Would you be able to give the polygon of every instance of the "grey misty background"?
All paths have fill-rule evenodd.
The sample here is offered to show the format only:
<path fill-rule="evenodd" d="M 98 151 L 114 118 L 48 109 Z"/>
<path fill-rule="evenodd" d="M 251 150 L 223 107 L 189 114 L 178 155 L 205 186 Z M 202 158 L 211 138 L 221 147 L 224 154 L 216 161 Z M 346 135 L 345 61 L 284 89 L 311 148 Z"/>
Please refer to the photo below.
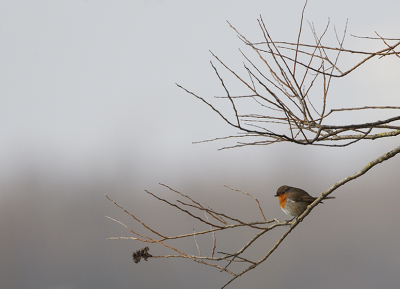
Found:
<path fill-rule="evenodd" d="M 215 95 L 223 95 L 223 90 L 209 64 L 209 48 L 234 68 L 240 70 L 243 61 L 237 48 L 245 49 L 224 20 L 228 20 L 240 31 L 254 41 L 262 39 L 256 20 L 260 13 L 275 40 L 296 40 L 303 2 L 281 1 L 1 1 L 0 6 L 0 136 L 0 288 L 219 288 L 230 276 L 187 260 L 160 259 L 134 264 L 130 253 L 144 246 L 133 241 L 105 241 L 110 236 L 131 236 L 123 227 L 107 219 L 103 215 L 116 218 L 135 228 L 140 227 L 103 197 L 107 194 L 137 216 L 164 233 L 185 233 L 203 227 L 145 194 L 144 188 L 172 201 L 177 197 L 157 184 L 164 183 L 214 208 L 248 220 L 260 219 L 251 199 L 225 189 L 224 184 L 251 193 L 259 199 L 267 218 L 286 219 L 272 195 L 281 184 L 301 187 L 316 196 L 335 182 L 359 170 L 370 161 L 398 145 L 398 138 L 365 142 L 341 149 L 302 147 L 286 144 L 221 151 L 216 150 L 229 143 L 221 142 L 192 145 L 191 142 L 235 133 L 204 105 L 175 86 L 176 82 L 210 100 Z M 230 288 L 400 288 L 399 177 L 399 158 L 395 157 L 335 192 L 336 199 L 318 207 L 264 264 L 235 281 Z M 348 17 L 349 33 L 372 37 L 375 30 L 385 37 L 398 37 L 400 1 L 338 1 L 332 2 L 310 1 L 304 18 L 313 22 L 320 34 L 329 16 L 341 34 Z M 347 77 L 333 82 L 328 103 L 332 108 L 371 105 L 399 105 L 399 59 L 393 58 L 372 61 Z M 283 228 L 271 233 L 257 243 L 251 254 L 262 256 L 283 232 Z M 221 238 L 226 250 L 237 250 L 247 239 L 246 231 Z M 348 35 L 345 47 L 373 50 L 382 45 L 377 41 L 357 41 Z M 353 117 L 354 122 L 380 118 L 374 111 Z M 196 249 L 193 240 L 189 239 L 181 244 L 194 254 Z M 211 240 L 200 239 L 204 254 L 209 253 Z M 211 100 L 227 112 L 230 106 L 221 100 Z M 150 254 L 168 253 L 156 246 L 150 246 Z M 242 88 L 231 81 L 231 92 Z M 303 34 L 310 36 L 307 23 Z M 348 114 L 336 121 L 348 121 Z"/>

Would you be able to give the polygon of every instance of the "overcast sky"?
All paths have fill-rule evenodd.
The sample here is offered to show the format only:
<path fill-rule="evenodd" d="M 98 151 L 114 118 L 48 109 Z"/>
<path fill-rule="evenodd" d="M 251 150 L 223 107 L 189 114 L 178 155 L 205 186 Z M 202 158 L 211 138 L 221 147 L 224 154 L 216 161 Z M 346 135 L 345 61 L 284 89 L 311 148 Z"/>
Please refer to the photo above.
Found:
<path fill-rule="evenodd" d="M 104 197 L 105 192 L 133 210 L 142 210 L 143 218 L 157 220 L 151 213 L 157 205 L 142 190 L 149 189 L 160 194 L 167 193 L 157 186 L 160 181 L 188 194 L 208 197 L 207 202 L 220 202 L 221 207 L 229 194 L 221 186 L 225 184 L 250 192 L 264 202 L 270 218 L 285 218 L 272 196 L 280 185 L 285 184 L 301 187 L 315 195 L 363 167 L 370 161 L 398 145 L 398 139 L 371 141 L 343 149 L 333 149 L 277 145 L 216 151 L 234 141 L 197 144 L 193 142 L 236 133 L 203 103 L 178 88 L 176 82 L 225 109 L 230 107 L 222 100 L 212 98 L 224 93 L 209 62 L 212 58 L 209 49 L 234 68 L 240 70 L 244 61 L 238 49 L 247 50 L 228 25 L 227 20 L 252 41 L 263 41 L 256 19 L 261 15 L 274 40 L 296 41 L 303 2 L 282 0 L 252 1 L 72 1 L 2 1 L 0 5 L 0 175 L 1 187 L 0 224 L 4 233 L 1 237 L 1 267 L 8 277 L 0 275 L 9 288 L 107 288 L 117 284 L 122 288 L 171 288 L 219 288 L 229 277 L 197 265 L 189 266 L 182 260 L 169 261 L 169 272 L 165 271 L 167 261 L 151 260 L 146 265 L 153 278 L 131 285 L 146 272 L 137 273 L 144 268 L 132 263 L 129 256 L 140 244 L 104 241 L 113 234 L 129 234 L 104 218 L 106 214 L 123 217 Z M 312 284 L 317 288 L 366 288 L 373 284 L 382 288 L 398 288 L 400 256 L 392 251 L 399 252 L 398 210 L 399 160 L 395 158 L 368 173 L 368 177 L 350 184 L 337 193 L 336 203 L 324 204 L 328 214 L 322 218 L 323 208 L 316 208 L 314 222 L 298 231 L 267 264 L 232 284 L 232 288 L 265 288 L 266 281 L 274 288 L 306 288 L 318 270 L 320 278 Z M 341 34 L 348 19 L 346 48 L 361 48 L 368 51 L 386 48 L 380 42 L 355 39 L 349 35 L 375 36 L 375 31 L 384 37 L 400 38 L 400 0 L 380 1 L 309 1 L 304 17 L 322 33 L 329 18 L 332 26 L 328 37 L 334 38 L 333 24 Z M 329 108 L 371 105 L 399 105 L 400 59 L 393 57 L 372 61 L 344 79 L 335 80 L 331 88 Z M 281 281 L 283 270 L 299 279 Z M 321 257 L 308 260 L 313 248 L 320 250 Z M 312 39 L 307 21 L 304 27 L 305 39 Z M 323 256 L 323 242 L 329 242 L 329 251 Z M 370 113 L 370 120 L 388 116 Z M 304 247 L 303 256 L 290 248 Z M 61 252 L 57 260 L 51 258 L 51 252 Z M 239 88 L 238 83 L 228 83 L 232 89 Z M 343 268 L 359 268 L 350 273 Z M 310 268 L 298 271 L 298 265 Z M 69 247 L 73 239 L 79 243 Z M 244 217 L 251 213 L 243 209 Z M 210 274 L 206 281 L 202 274 Z M 49 236 L 60 236 L 54 240 Z"/>

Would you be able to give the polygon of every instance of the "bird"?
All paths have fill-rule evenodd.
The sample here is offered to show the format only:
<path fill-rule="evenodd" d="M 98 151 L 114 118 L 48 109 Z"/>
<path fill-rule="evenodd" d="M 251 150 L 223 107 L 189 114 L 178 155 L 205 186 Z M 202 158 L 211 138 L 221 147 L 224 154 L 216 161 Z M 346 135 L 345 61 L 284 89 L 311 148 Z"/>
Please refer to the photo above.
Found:
<path fill-rule="evenodd" d="M 299 188 L 292 187 L 285 185 L 278 188 L 276 195 L 273 197 L 278 197 L 279 202 L 280 206 L 284 213 L 288 215 L 293 217 L 292 221 L 296 217 L 300 216 L 307 208 L 310 204 L 314 202 L 317 198 L 311 196 L 305 191 Z M 336 197 L 327 197 L 324 199 L 333 199 Z"/>

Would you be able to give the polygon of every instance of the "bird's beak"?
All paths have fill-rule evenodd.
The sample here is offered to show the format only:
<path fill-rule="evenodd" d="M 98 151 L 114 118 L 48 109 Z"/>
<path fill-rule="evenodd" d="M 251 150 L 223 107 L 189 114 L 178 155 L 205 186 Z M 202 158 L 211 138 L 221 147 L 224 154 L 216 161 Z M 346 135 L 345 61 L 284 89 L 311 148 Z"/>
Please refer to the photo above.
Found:
<path fill-rule="evenodd" d="M 278 197 L 277 193 L 275 196 L 274 194 L 274 197 Z"/>

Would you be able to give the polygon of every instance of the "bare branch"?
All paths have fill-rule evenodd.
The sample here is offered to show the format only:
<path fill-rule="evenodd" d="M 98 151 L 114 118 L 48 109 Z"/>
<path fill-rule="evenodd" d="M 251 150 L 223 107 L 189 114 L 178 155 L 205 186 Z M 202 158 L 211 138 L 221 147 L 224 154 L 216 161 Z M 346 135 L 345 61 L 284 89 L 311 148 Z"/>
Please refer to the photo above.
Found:
<path fill-rule="evenodd" d="M 211 52 L 214 58 L 241 83 L 250 91 L 246 94 L 232 96 L 215 65 L 210 63 L 227 95 L 219 98 L 228 99 L 231 104 L 236 121 L 232 122 L 210 103 L 203 98 L 178 85 L 188 93 L 203 101 L 226 122 L 244 135 L 234 135 L 202 141 L 206 142 L 224 139 L 262 137 L 264 141 L 254 141 L 238 142 L 234 145 L 221 147 L 221 149 L 234 148 L 250 145 L 267 145 L 282 142 L 291 142 L 296 144 L 335 147 L 344 147 L 355 143 L 355 142 L 395 136 L 398 132 L 386 131 L 391 129 L 398 130 L 394 122 L 400 120 L 399 116 L 365 123 L 338 125 L 326 123 L 326 119 L 334 113 L 367 109 L 400 109 L 398 106 L 370 106 L 346 108 L 329 108 L 327 105 L 329 89 L 334 77 L 343 77 L 374 57 L 389 56 L 394 55 L 399 57 L 400 52 L 395 51 L 400 44 L 400 38 L 393 46 L 388 43 L 389 39 L 381 37 L 377 34 L 386 47 L 375 52 L 358 51 L 345 48 L 344 43 L 347 30 L 347 21 L 341 39 L 335 26 L 334 35 L 338 43 L 338 47 L 327 46 L 322 44 L 322 40 L 327 37 L 330 24 L 329 20 L 321 35 L 317 35 L 314 26 L 310 23 L 311 32 L 315 40 L 315 44 L 300 43 L 301 39 L 305 5 L 302 12 L 299 29 L 296 42 L 285 42 L 273 40 L 261 16 L 258 23 L 264 38 L 263 42 L 251 42 L 232 25 L 228 23 L 242 41 L 255 52 L 264 67 L 258 65 L 240 50 L 241 55 L 251 66 L 243 65 L 250 81 L 241 77 L 217 56 Z M 366 57 L 346 70 L 338 67 L 339 58 L 343 53 L 367 55 Z M 317 103 L 309 97 L 312 90 L 320 89 L 314 85 L 319 81 L 322 85 L 320 91 L 321 99 L 319 108 L 313 104 Z M 265 114 L 243 113 L 238 114 L 239 108 L 248 109 L 254 104 L 266 109 Z M 354 131 L 363 128 L 368 130 L 369 134 L 353 135 Z M 256 102 L 249 105 L 244 103 L 248 99 L 252 99 Z M 279 124 L 284 128 L 273 127 L 272 124 Z M 287 52 L 295 51 L 293 58 Z M 266 72 L 271 74 L 272 78 L 266 76 Z M 241 98 L 243 102 L 233 102 Z M 332 144 L 333 140 L 339 144 Z"/>
<path fill-rule="evenodd" d="M 393 157 L 400 152 L 400 146 L 385 154 L 371 162 L 366 165 L 363 169 L 348 177 L 334 184 L 331 188 L 321 193 L 321 196 L 316 199 L 311 205 L 309 205 L 302 215 L 301 215 L 293 221 L 290 227 L 272 248 L 268 252 L 268 253 L 255 264 L 253 264 L 241 272 L 237 274 L 230 280 L 221 287 L 221 289 L 225 288 L 229 284 L 233 281 L 247 272 L 253 269 L 266 260 L 279 246 L 283 241 L 304 219 L 313 209 L 316 206 L 326 197 L 338 188 L 346 183 L 363 175 L 373 167 L 376 165 Z"/>

